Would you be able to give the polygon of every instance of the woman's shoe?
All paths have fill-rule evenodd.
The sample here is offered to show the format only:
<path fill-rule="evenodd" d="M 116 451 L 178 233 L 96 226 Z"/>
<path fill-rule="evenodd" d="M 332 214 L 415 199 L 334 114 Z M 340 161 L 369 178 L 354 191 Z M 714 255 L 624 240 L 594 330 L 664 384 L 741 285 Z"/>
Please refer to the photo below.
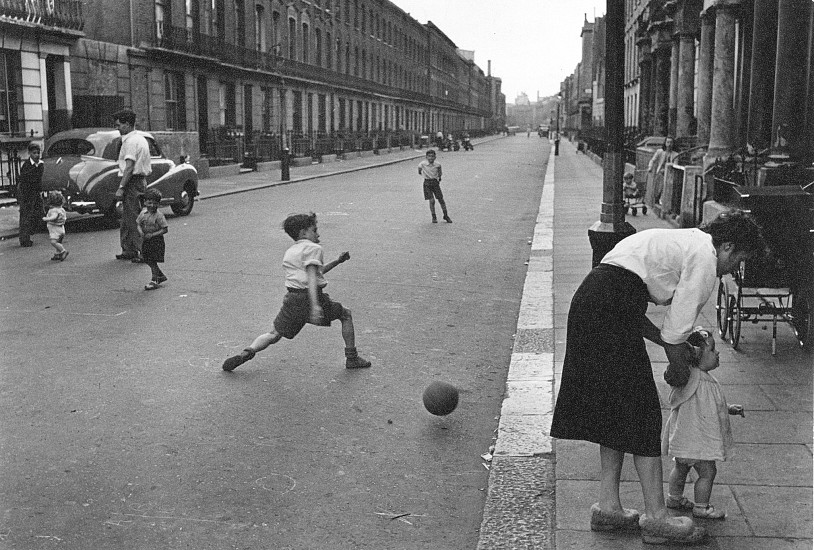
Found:
<path fill-rule="evenodd" d="M 685 497 L 681 496 L 677 497 L 670 495 L 668 495 L 665 501 L 667 508 L 684 511 L 691 511 L 694 507 L 694 503 Z"/>
<path fill-rule="evenodd" d="M 642 540 L 645 544 L 661 545 L 665 544 L 680 545 L 694 545 L 701 544 L 706 539 L 707 533 L 703 527 L 696 527 L 691 519 L 683 516 L 675 517 L 666 517 L 662 519 L 652 519 L 642 514 L 638 522 L 641 528 Z"/>
<path fill-rule="evenodd" d="M 164 275 L 159 275 L 155 280 L 156 283 L 159 284 L 163 283 L 167 281 L 167 277 Z"/>
<path fill-rule="evenodd" d="M 151 282 L 146 285 L 145 285 L 144 289 L 149 291 L 150 290 L 154 290 L 158 288 L 159 288 L 159 284 L 155 281 L 151 281 Z"/>
<path fill-rule="evenodd" d="M 621 511 L 603 512 L 599 507 L 599 503 L 594 503 L 591 508 L 591 513 L 590 528 L 594 531 L 639 531 L 639 512 L 633 509 L 624 509 Z"/>
<path fill-rule="evenodd" d="M 712 505 L 706 504 L 708 505 L 695 505 L 693 508 L 693 517 L 701 519 L 719 519 L 721 520 L 726 518 L 726 512 L 721 510 L 716 510 Z"/>

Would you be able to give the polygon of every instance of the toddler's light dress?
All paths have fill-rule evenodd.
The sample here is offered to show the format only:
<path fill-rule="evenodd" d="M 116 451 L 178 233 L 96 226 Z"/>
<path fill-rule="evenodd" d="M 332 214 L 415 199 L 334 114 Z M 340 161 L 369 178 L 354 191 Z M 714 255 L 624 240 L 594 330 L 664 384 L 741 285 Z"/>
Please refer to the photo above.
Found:
<path fill-rule="evenodd" d="M 733 441 L 727 403 L 721 385 L 713 375 L 692 366 L 688 383 L 684 387 L 672 388 L 669 399 L 671 412 L 662 432 L 662 453 L 680 459 L 685 463 L 702 460 L 711 461 L 724 461 L 731 456 Z"/>

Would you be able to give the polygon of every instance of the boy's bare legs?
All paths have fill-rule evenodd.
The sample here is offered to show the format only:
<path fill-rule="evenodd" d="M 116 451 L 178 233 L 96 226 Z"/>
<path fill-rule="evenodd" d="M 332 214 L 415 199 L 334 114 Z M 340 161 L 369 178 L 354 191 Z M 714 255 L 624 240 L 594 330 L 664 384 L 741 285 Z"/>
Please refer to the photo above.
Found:
<path fill-rule="evenodd" d="M 438 201 L 441 207 L 443 214 L 443 219 L 448 223 L 452 223 L 452 221 L 448 214 L 445 202 L 443 199 L 439 198 Z"/>
<path fill-rule="evenodd" d="M 431 212 L 432 220 L 433 223 L 437 223 L 437 219 L 435 207 L 435 199 L 431 197 L 429 200 L 429 207 Z"/>
<path fill-rule="evenodd" d="M 278 342 L 282 336 L 274 330 L 270 332 L 262 334 L 255 339 L 250 346 L 244 349 L 240 354 L 227 358 L 221 367 L 225 371 L 232 371 L 240 365 L 250 360 L 255 356 L 256 352 L 261 351 Z"/>
<path fill-rule="evenodd" d="M 355 346 L 355 331 L 351 311 L 344 307 L 343 313 L 340 319 L 342 336 L 345 344 L 346 368 L 350 369 L 365 368 L 370 368 L 371 362 L 359 356 Z"/>

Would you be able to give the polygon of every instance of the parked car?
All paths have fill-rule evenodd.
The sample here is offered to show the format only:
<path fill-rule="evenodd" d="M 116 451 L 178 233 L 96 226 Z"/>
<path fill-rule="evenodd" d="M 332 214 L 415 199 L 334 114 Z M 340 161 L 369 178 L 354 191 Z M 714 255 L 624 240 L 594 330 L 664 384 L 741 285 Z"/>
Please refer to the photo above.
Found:
<path fill-rule="evenodd" d="M 42 185 L 42 191 L 58 190 L 66 197 L 66 210 L 82 214 L 99 213 L 116 218 L 120 216 L 115 195 L 121 178 L 118 174 L 117 158 L 122 144 L 119 131 L 106 128 L 80 128 L 57 133 L 45 142 L 43 160 L 45 164 Z M 134 130 L 146 138 L 150 148 L 152 173 L 147 179 L 147 187 L 159 190 L 163 198 L 160 206 L 169 206 L 176 215 L 188 215 L 192 210 L 195 198 L 198 194 L 198 175 L 195 167 L 187 163 L 176 164 L 163 156 L 159 147 L 152 135 L 146 132 Z"/>

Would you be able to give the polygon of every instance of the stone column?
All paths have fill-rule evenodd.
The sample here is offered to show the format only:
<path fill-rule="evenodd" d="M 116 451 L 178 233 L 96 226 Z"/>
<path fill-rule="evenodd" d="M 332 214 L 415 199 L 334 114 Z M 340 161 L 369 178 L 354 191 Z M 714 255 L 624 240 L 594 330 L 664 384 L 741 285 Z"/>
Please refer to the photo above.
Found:
<path fill-rule="evenodd" d="M 772 113 L 777 37 L 777 14 L 778 4 L 777 0 L 754 0 L 753 30 L 749 106 L 747 137 L 747 141 L 760 151 L 769 146 L 772 132 Z"/>
<path fill-rule="evenodd" d="M 48 85 L 46 65 L 46 54 L 40 54 L 39 59 L 39 68 L 40 100 L 40 104 L 42 115 L 43 137 L 49 136 L 49 116 L 48 93 Z"/>
<path fill-rule="evenodd" d="M 771 154 L 772 158 L 798 160 L 806 155 L 805 120 L 804 112 L 806 100 L 806 82 L 808 74 L 807 57 L 801 47 L 808 42 L 808 26 L 813 3 L 809 0 L 780 0 L 778 10 L 777 56 L 775 76 L 775 89 L 773 111 Z"/>
<path fill-rule="evenodd" d="M 654 52 L 655 62 L 655 80 L 653 84 L 655 89 L 655 94 L 653 108 L 653 134 L 663 136 L 668 134 L 669 112 L 670 72 L 670 50 L 665 48 L 660 48 Z"/>
<path fill-rule="evenodd" d="M 675 137 L 687 137 L 694 134 L 694 83 L 695 61 L 695 37 L 688 33 L 681 33 L 680 41 L 678 72 L 676 128 Z"/>
<path fill-rule="evenodd" d="M 642 48 L 640 63 L 640 72 L 638 126 L 640 131 L 649 134 L 650 121 L 651 119 L 650 113 L 651 105 L 650 101 L 651 95 L 651 87 L 652 57 L 648 48 Z"/>
<path fill-rule="evenodd" d="M 708 151 L 704 161 L 705 166 L 715 161 L 715 158 L 728 156 L 735 147 L 734 100 L 735 35 L 736 4 L 720 2 L 716 6 L 716 16 L 714 62 L 712 98 L 712 112 L 710 128 L 710 138 Z"/>
<path fill-rule="evenodd" d="M 680 42 L 678 34 L 672 36 L 670 55 L 669 97 L 668 128 L 668 135 L 676 136 L 677 118 L 677 104 L 679 81 Z"/>
<path fill-rule="evenodd" d="M 709 144 L 710 131 L 713 79 L 715 24 L 714 12 L 708 10 L 702 14 L 701 25 L 701 33 L 698 71 L 699 75 L 698 90 L 698 123 L 697 127 L 698 145 Z"/>

